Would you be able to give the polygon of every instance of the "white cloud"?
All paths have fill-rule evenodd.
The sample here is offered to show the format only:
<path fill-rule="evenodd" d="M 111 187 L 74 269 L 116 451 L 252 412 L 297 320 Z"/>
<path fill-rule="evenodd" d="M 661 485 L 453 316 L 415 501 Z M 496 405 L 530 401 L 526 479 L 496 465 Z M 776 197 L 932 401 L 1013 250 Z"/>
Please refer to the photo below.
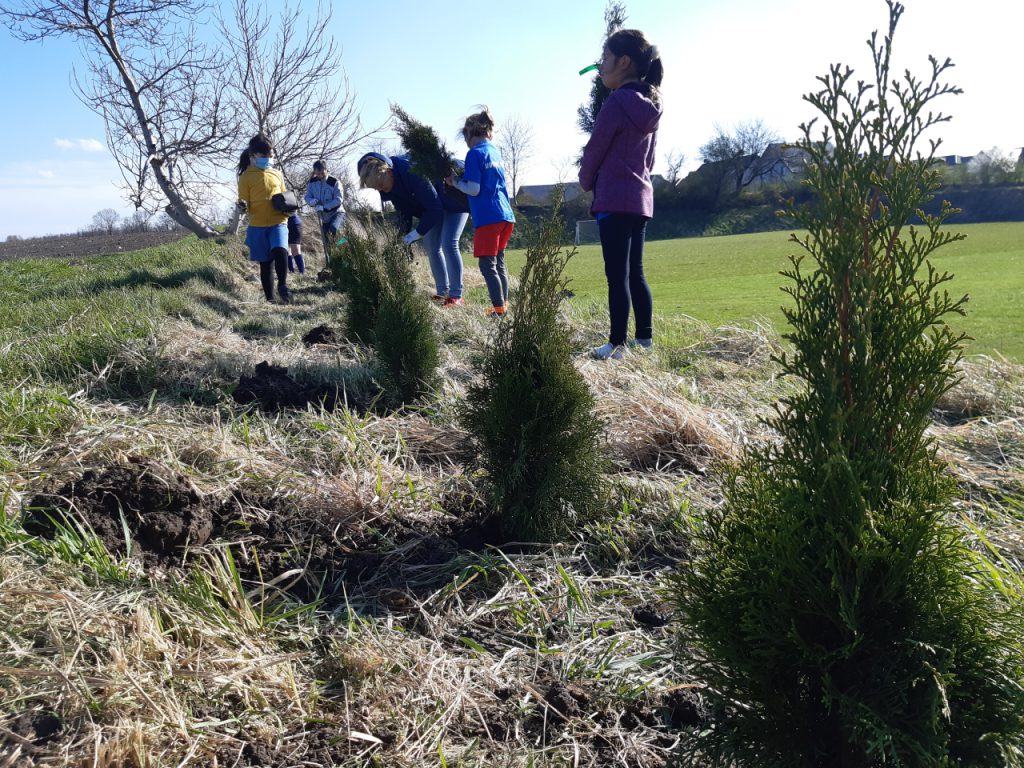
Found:
<path fill-rule="evenodd" d="M 105 145 L 101 142 L 95 139 L 78 139 L 72 140 L 61 138 L 55 138 L 55 145 L 62 150 L 67 150 L 76 149 L 87 152 L 102 152 L 106 151 Z"/>
<path fill-rule="evenodd" d="M 41 170 L 37 172 L 40 178 L 50 179 L 55 177 L 55 172 L 51 170 Z"/>

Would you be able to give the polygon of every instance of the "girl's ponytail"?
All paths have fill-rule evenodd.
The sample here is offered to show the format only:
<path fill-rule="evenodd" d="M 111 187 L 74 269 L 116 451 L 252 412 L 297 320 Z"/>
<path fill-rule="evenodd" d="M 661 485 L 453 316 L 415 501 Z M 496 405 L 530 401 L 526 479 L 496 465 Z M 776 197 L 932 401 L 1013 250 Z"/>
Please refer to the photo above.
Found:
<path fill-rule="evenodd" d="M 662 81 L 663 73 L 663 64 L 658 49 L 648 41 L 640 30 L 630 29 L 624 29 L 616 32 L 610 36 L 606 42 L 606 47 L 616 56 L 628 55 L 634 64 L 636 75 L 646 86 L 646 96 L 656 103 L 661 99 L 658 89 Z"/>
<path fill-rule="evenodd" d="M 652 45 L 650 48 L 651 58 L 650 58 L 646 74 L 642 76 L 643 82 L 655 88 L 660 87 L 663 76 L 663 64 L 658 51 L 657 47 Z"/>
<path fill-rule="evenodd" d="M 249 167 L 251 160 L 251 154 L 256 153 L 269 156 L 274 153 L 274 148 L 272 143 L 269 138 L 264 134 L 258 133 L 249 140 L 247 148 L 241 154 L 237 168 L 239 176 Z"/>
<path fill-rule="evenodd" d="M 481 106 L 481 111 L 473 114 L 467 117 L 464 123 L 463 132 L 463 137 L 467 142 L 472 138 L 477 137 L 489 140 L 492 136 L 495 125 L 494 119 L 486 106 Z"/>

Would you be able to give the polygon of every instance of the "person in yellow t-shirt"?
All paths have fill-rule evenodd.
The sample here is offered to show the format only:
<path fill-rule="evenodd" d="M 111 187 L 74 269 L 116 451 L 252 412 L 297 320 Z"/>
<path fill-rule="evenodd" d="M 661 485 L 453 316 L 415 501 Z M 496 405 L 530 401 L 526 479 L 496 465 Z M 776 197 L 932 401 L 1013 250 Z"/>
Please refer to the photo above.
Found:
<path fill-rule="evenodd" d="M 287 286 L 288 234 L 287 222 L 288 214 L 277 211 L 270 201 L 274 194 L 285 192 L 285 184 L 281 172 L 273 168 L 274 147 L 268 137 L 262 134 L 258 134 L 249 141 L 247 149 L 242 152 L 237 168 L 239 203 L 248 211 L 249 219 L 246 235 L 246 244 L 249 248 L 249 259 L 260 264 L 260 279 L 267 302 L 274 299 L 274 273 L 276 272 L 278 297 L 284 304 L 290 301 L 290 293 Z"/>

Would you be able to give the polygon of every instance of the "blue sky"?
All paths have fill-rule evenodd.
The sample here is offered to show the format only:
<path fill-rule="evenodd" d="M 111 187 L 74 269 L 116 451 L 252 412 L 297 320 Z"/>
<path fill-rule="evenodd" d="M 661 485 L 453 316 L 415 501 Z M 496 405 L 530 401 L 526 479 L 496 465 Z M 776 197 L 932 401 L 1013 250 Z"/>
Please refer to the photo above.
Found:
<path fill-rule="evenodd" d="M 455 137 L 464 117 L 479 104 L 487 104 L 498 121 L 516 113 L 533 127 L 535 152 L 520 183 L 546 183 L 575 176 L 569 162 L 585 140 L 576 127 L 576 109 L 588 96 L 590 81 L 576 72 L 598 58 L 603 30 L 604 0 L 524 0 L 493 4 L 455 0 L 430 4 L 415 0 L 396 0 L 383 4 L 337 0 L 329 31 L 342 46 L 344 67 L 366 125 L 375 125 L 387 118 L 389 102 L 399 103 L 413 116 L 435 127 L 453 150 L 464 150 Z M 801 98 L 834 61 L 842 61 L 867 76 L 871 65 L 865 42 L 871 31 L 888 23 L 884 0 L 626 0 L 629 26 L 640 28 L 659 46 L 665 63 L 664 116 L 659 135 L 659 169 L 670 150 L 685 154 L 688 169 L 698 165 L 698 147 L 712 135 L 716 123 L 728 128 L 744 120 L 759 119 L 787 139 L 796 139 L 799 125 L 814 115 Z M 117 187 L 120 175 L 105 145 L 103 122 L 75 98 L 70 82 L 72 67 L 82 56 L 76 43 L 65 39 L 26 45 L 0 28 L 0 56 L 8 114 L 2 132 L 6 151 L 0 156 L 0 238 L 75 231 L 89 224 L 95 212 L 107 206 L 128 213 Z M 1024 4 L 993 0 L 906 0 L 906 11 L 897 34 L 897 65 L 924 75 L 930 53 L 957 63 L 950 79 L 966 91 L 941 105 L 955 119 L 932 135 L 944 140 L 943 153 L 970 154 L 993 147 L 1016 154 L 1024 143 L 1024 103 L 1013 84 L 1021 72 L 1019 35 L 1024 26 Z M 225 183 L 233 179 L 231 168 L 224 168 Z"/>

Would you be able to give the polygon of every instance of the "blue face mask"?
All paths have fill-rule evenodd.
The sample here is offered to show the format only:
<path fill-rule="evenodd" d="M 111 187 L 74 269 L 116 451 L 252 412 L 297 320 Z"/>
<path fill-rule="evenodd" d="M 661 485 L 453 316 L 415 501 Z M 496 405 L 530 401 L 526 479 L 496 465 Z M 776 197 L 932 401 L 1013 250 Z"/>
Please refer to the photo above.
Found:
<path fill-rule="evenodd" d="M 253 164 L 260 169 L 265 169 L 269 168 L 272 164 L 272 158 L 266 157 L 256 157 L 251 159 Z"/>

